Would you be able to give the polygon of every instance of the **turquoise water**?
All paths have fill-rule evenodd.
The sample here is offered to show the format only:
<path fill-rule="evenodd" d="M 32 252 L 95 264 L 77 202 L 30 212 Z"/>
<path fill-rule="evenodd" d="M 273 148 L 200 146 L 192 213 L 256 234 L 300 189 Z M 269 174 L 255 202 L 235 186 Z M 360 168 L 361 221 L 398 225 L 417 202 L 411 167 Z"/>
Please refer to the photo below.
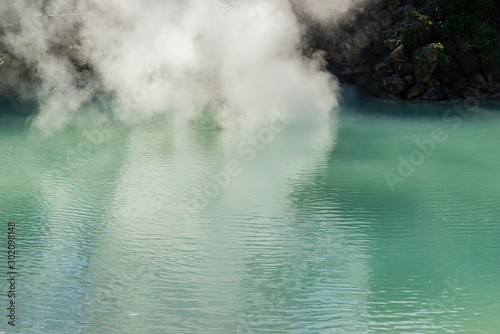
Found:
<path fill-rule="evenodd" d="M 257 125 L 222 128 L 196 124 L 175 128 L 167 116 L 125 125 L 94 112 L 75 121 L 75 125 L 46 138 L 30 128 L 20 105 L 3 105 L 0 121 L 0 249 L 1 277 L 7 272 L 7 221 L 17 222 L 17 326 L 12 329 L 2 311 L 0 332 L 41 333 L 496 333 L 500 327 L 500 198 L 499 107 L 494 104 L 411 104 L 365 101 L 342 104 L 328 122 L 305 124 L 295 120 L 273 127 L 270 120 Z M 7 282 L 2 278 L 0 308 L 7 309 Z"/>

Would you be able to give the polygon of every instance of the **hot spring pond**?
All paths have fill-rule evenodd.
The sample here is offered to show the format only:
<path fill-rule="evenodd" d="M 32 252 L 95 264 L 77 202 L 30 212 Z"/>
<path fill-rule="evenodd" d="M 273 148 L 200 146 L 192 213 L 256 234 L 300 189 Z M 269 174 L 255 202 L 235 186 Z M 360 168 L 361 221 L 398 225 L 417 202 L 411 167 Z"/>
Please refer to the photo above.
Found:
<path fill-rule="evenodd" d="M 126 124 L 93 117 L 85 118 L 47 138 L 32 130 L 19 105 L 3 105 L 0 120 L 0 200 L 1 331 L 25 333 L 495 333 L 500 327 L 500 109 L 498 105 L 389 103 L 362 101 L 345 104 L 333 111 L 329 122 L 301 122 L 281 114 L 257 126 L 210 127 L 200 123 L 176 128 L 165 116 Z M 16 328 L 7 325 L 7 256 L 8 222 L 16 222 Z"/>

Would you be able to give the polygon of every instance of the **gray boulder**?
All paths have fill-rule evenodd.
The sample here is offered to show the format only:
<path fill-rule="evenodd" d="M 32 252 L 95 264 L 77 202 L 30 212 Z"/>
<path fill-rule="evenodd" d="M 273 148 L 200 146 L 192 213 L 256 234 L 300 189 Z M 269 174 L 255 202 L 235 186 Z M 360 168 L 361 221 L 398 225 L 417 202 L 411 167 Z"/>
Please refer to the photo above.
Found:
<path fill-rule="evenodd" d="M 441 88 L 442 87 L 436 86 L 429 89 L 429 90 L 422 95 L 422 99 L 432 101 L 441 101 L 445 99 L 445 96 Z"/>
<path fill-rule="evenodd" d="M 481 92 L 478 89 L 468 86 L 462 90 L 462 96 L 467 99 L 478 99 L 482 97 L 482 96 Z"/>
<path fill-rule="evenodd" d="M 488 98 L 494 100 L 500 100 L 500 92 L 498 93 L 496 93 L 489 96 Z"/>
<path fill-rule="evenodd" d="M 395 26 L 394 27 L 394 33 L 396 36 L 400 36 L 402 31 L 406 28 L 406 24 L 403 22 L 397 22 Z"/>
<path fill-rule="evenodd" d="M 383 56 L 386 52 L 386 47 L 384 43 L 381 39 L 377 38 L 375 38 L 370 41 L 369 47 L 375 54 L 379 56 Z"/>
<path fill-rule="evenodd" d="M 408 88 L 407 84 L 406 83 L 402 78 L 398 77 L 385 77 L 380 79 L 380 85 L 390 93 L 395 94 L 399 94 L 407 90 Z"/>
<path fill-rule="evenodd" d="M 435 80 L 437 79 L 432 79 L 429 84 L 429 88 L 439 87 L 440 85 L 439 81 Z"/>
<path fill-rule="evenodd" d="M 410 59 L 404 46 L 405 45 L 402 45 L 398 47 L 390 54 L 390 58 L 389 58 L 391 63 L 405 63 L 410 61 Z"/>
<path fill-rule="evenodd" d="M 378 63 L 380 64 L 376 64 L 374 70 L 375 68 L 374 78 L 379 79 L 383 78 L 384 77 L 391 77 L 394 73 L 395 72 L 391 69 L 389 64 L 385 63 Z"/>
<path fill-rule="evenodd" d="M 450 88 L 446 87 L 442 87 L 442 91 L 446 98 L 449 98 L 449 96 L 453 96 L 453 94 Z"/>
<path fill-rule="evenodd" d="M 420 96 L 425 92 L 427 91 L 427 85 L 420 83 L 419 83 L 414 86 L 408 91 L 407 96 L 408 99 L 412 99 L 416 98 Z"/>
<path fill-rule="evenodd" d="M 414 77 L 410 75 L 406 76 L 404 76 L 403 79 L 406 83 L 408 87 L 411 87 L 415 85 L 416 81 Z"/>
<path fill-rule="evenodd" d="M 385 47 L 391 51 L 396 49 L 397 47 L 397 39 L 388 39 L 383 42 Z"/>
<path fill-rule="evenodd" d="M 488 90 L 488 86 L 489 86 L 484 76 L 477 72 L 476 72 L 472 74 L 469 79 L 470 86 L 480 90 Z"/>
<path fill-rule="evenodd" d="M 415 69 L 414 65 L 413 64 L 409 62 L 404 62 L 406 63 L 394 63 L 393 66 L 395 73 L 403 76 L 410 75 L 414 75 Z"/>
<path fill-rule="evenodd" d="M 382 34 L 383 38 L 387 40 L 387 39 L 391 39 L 394 35 L 394 30 L 390 28 L 385 30 L 384 30 Z"/>
<path fill-rule="evenodd" d="M 385 10 L 376 10 L 372 15 L 379 24 L 383 29 L 387 29 L 391 27 L 393 24 L 393 17 L 389 11 Z"/>
<path fill-rule="evenodd" d="M 388 99 L 394 101 L 399 101 L 403 99 L 398 95 L 390 94 L 388 94 L 388 95 Z"/>

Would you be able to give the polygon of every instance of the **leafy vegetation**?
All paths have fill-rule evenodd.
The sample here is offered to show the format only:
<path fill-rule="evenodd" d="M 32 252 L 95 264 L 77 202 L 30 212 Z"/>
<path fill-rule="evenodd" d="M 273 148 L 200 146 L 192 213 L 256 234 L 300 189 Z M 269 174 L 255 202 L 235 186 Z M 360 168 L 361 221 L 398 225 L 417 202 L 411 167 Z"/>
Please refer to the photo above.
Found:
<path fill-rule="evenodd" d="M 477 54 L 484 59 L 488 60 L 497 56 L 497 50 L 500 40 L 498 34 L 483 18 L 489 8 L 492 4 L 492 0 L 432 0 L 437 10 L 437 16 L 435 19 L 422 14 L 417 11 L 411 11 L 407 13 L 408 24 L 402 31 L 398 40 L 399 44 L 404 44 L 409 50 L 413 51 L 432 42 L 439 43 L 452 40 L 459 46 L 458 50 L 459 54 Z M 443 64 L 447 62 L 445 57 L 444 50 L 441 57 Z"/>
<path fill-rule="evenodd" d="M 4 53 L 0 53 L 0 71 L 1 71 L 7 67 L 11 67 L 15 65 L 16 63 L 14 59 L 10 54 Z"/>
<path fill-rule="evenodd" d="M 410 21 L 406 27 L 406 28 L 402 30 L 400 37 L 398 39 L 398 43 L 406 46 L 412 52 L 417 49 L 421 47 L 426 45 L 432 41 L 435 34 L 435 25 L 431 18 L 426 15 L 422 15 L 417 11 L 414 10 L 407 13 L 407 17 Z"/>
<path fill-rule="evenodd" d="M 437 55 L 438 63 L 441 68 L 445 68 L 449 65 L 450 61 L 450 60 L 449 56 L 445 54 L 444 49 L 444 47 L 442 43 L 431 43 L 430 46 L 435 54 Z"/>
<path fill-rule="evenodd" d="M 455 40 L 460 45 L 459 53 L 466 54 L 478 53 L 483 58 L 488 59 L 496 56 L 496 49 L 500 41 L 497 32 L 490 26 L 485 21 L 483 17 L 491 6 L 493 2 L 492 0 L 432 0 L 436 6 L 438 18 L 437 26 L 442 40 L 448 39 Z"/>
<path fill-rule="evenodd" d="M 473 14 L 479 16 L 483 15 L 494 2 L 491 0 L 433 0 L 433 2 L 439 12 L 444 16 L 450 16 L 464 14 Z"/>

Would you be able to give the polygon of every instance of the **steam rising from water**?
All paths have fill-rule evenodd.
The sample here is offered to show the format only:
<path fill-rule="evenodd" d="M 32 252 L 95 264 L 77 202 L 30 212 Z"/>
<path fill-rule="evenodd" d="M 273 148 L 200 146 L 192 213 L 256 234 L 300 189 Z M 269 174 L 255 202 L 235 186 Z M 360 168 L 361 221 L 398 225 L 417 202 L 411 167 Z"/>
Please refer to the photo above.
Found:
<path fill-rule="evenodd" d="M 231 126 L 235 121 L 257 122 L 267 117 L 273 108 L 285 107 L 293 113 L 308 119 L 324 119 L 336 104 L 339 87 L 335 78 L 324 70 L 323 54 L 314 51 L 311 56 L 302 55 L 304 26 L 298 19 L 297 13 L 301 12 L 310 20 L 333 21 L 348 8 L 345 1 L 313 0 L 306 3 L 272 0 L 232 1 L 212 0 L 206 1 L 184 0 L 157 1 L 111 0 L 104 1 L 84 0 L 71 2 L 57 1 L 44 1 L 45 6 L 27 1 L 6 5 L 21 18 L 21 31 L 8 32 L 5 42 L 16 55 L 25 59 L 37 70 L 43 82 L 42 88 L 37 91 L 40 111 L 33 123 L 37 128 L 52 130 L 65 126 L 85 103 L 103 92 L 111 93 L 115 102 L 113 112 L 117 118 L 126 121 L 149 117 L 155 114 L 169 112 L 176 121 L 182 123 L 208 112 L 222 126 Z M 75 79 L 77 72 L 71 61 L 71 54 L 90 65 L 98 79 L 98 83 L 80 82 Z"/>

